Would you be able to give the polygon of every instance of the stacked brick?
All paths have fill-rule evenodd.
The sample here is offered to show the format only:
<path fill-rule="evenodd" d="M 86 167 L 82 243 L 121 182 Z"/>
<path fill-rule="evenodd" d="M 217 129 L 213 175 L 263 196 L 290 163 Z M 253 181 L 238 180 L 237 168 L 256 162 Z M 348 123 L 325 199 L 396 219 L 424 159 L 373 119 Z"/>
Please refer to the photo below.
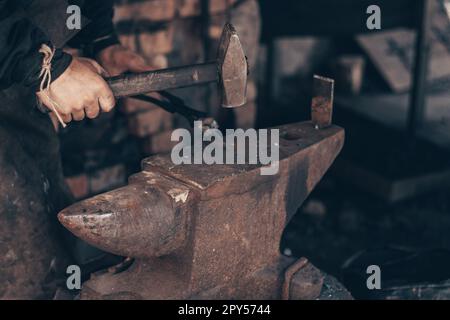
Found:
<path fill-rule="evenodd" d="M 214 58 L 224 23 L 230 21 L 235 24 L 238 31 L 243 37 L 246 51 L 250 51 L 249 61 L 255 65 L 259 34 L 259 12 L 257 2 L 252 0 L 122 0 L 117 1 L 115 19 L 116 28 L 122 43 L 131 49 L 142 54 L 154 68 L 162 68 L 173 66 L 203 62 Z M 121 109 L 129 118 L 129 132 L 142 139 L 142 149 L 146 155 L 170 151 L 172 146 L 170 142 L 170 133 L 174 126 L 187 125 L 178 118 L 166 113 L 158 108 L 149 104 L 144 104 L 136 100 L 128 99 Z M 219 96 L 215 86 L 211 85 L 206 87 L 175 90 L 174 93 L 186 100 L 187 104 L 197 109 L 207 111 L 212 117 L 219 117 Z M 235 111 L 233 124 L 226 125 L 246 128 L 254 126 L 256 119 L 256 84 L 252 80 L 249 85 L 249 103 L 245 108 Z M 202 13 L 205 8 L 209 9 L 207 17 Z"/>
<path fill-rule="evenodd" d="M 98 169 L 92 172 L 85 172 L 76 176 L 66 177 L 66 182 L 73 195 L 77 199 L 81 199 L 91 195 L 93 195 L 107 191 L 126 184 L 127 174 L 126 168 L 124 164 L 117 164 L 112 166 Z"/>
<path fill-rule="evenodd" d="M 139 53 L 156 69 L 203 62 L 214 59 L 223 26 L 228 21 L 233 23 L 241 36 L 244 48 L 249 57 L 250 66 L 254 69 L 256 65 L 259 36 L 259 8 L 256 0 L 116 0 L 114 21 L 121 43 L 130 49 Z M 171 134 L 175 128 L 188 126 L 185 120 L 179 116 L 167 112 L 152 104 L 129 98 L 120 102 L 114 118 L 124 123 L 121 129 L 126 131 L 123 144 L 135 144 L 139 154 L 122 153 L 127 159 L 118 160 L 118 163 L 98 164 L 92 169 L 79 171 L 69 170 L 67 181 L 73 193 L 78 199 L 113 188 L 125 183 L 127 175 L 133 171 L 129 166 L 137 167 L 142 158 L 149 155 L 170 152 L 174 143 L 170 141 Z M 232 122 L 223 121 L 221 127 L 232 127 L 247 128 L 255 126 L 256 116 L 256 101 L 257 93 L 255 81 L 251 80 L 248 87 L 248 104 L 242 108 L 228 111 L 220 110 L 220 97 L 216 85 L 173 90 L 172 93 L 180 97 L 191 107 L 206 112 L 215 118 L 232 119 Z"/>
<path fill-rule="evenodd" d="M 99 118 L 70 124 L 67 128 L 60 130 L 61 149 L 63 168 L 67 184 L 77 200 L 119 187 L 126 184 L 128 176 L 139 169 L 139 162 L 142 157 L 139 148 L 138 142 L 130 136 L 127 129 L 126 120 L 118 111 L 105 114 L 102 114 Z"/>

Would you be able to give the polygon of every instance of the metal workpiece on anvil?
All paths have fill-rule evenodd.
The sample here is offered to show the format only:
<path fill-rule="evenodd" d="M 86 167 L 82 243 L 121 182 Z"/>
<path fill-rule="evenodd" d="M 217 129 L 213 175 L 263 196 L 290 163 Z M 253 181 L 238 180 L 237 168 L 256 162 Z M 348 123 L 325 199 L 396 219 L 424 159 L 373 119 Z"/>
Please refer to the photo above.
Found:
<path fill-rule="evenodd" d="M 331 125 L 332 121 L 333 104 L 334 94 L 334 80 L 329 78 L 321 77 L 323 76 L 314 75 L 313 82 L 313 93 L 312 98 L 311 113 L 312 121 L 317 129 L 325 128 Z"/>

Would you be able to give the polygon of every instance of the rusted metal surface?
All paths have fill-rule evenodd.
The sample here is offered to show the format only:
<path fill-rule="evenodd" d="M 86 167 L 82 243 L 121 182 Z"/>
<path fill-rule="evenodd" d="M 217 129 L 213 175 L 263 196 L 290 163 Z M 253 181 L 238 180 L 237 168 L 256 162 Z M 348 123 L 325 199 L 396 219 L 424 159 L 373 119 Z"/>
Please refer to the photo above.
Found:
<path fill-rule="evenodd" d="M 134 257 L 149 257 L 165 255 L 180 247 L 186 236 L 186 220 L 190 210 L 189 204 L 194 195 L 188 188 L 151 172 L 144 172 L 139 175 L 131 178 L 131 181 L 140 181 L 84 201 L 77 203 L 70 207 L 70 214 L 63 213 L 59 215 L 61 222 L 76 235 L 104 250 L 118 255 Z"/>
<path fill-rule="evenodd" d="M 329 167 L 343 146 L 344 132 L 341 128 L 334 126 L 318 131 L 310 121 L 279 127 L 281 135 L 280 144 L 280 172 L 273 176 L 262 176 L 258 166 L 234 165 L 209 166 L 205 165 L 188 165 L 174 166 L 168 157 L 159 156 L 143 160 L 143 171 L 130 179 L 129 186 L 92 198 L 69 207 L 59 214 L 60 221 L 77 236 L 98 247 L 119 254 L 137 258 L 132 266 L 124 272 L 98 276 L 85 283 L 81 298 L 90 299 L 117 299 L 128 298 L 151 299 L 204 297 L 209 298 L 279 298 L 282 284 L 279 267 L 283 260 L 279 252 L 279 244 L 283 230 L 289 220 Z"/>
<path fill-rule="evenodd" d="M 334 80 L 316 75 L 314 76 L 313 89 L 312 104 L 311 108 L 312 112 L 312 120 L 315 126 L 320 129 L 325 128 L 331 125 L 332 121 L 333 102 L 334 94 Z"/>
<path fill-rule="evenodd" d="M 222 92 L 222 106 L 227 107 L 238 107 L 246 104 L 246 87 L 247 83 L 248 67 L 245 55 L 237 33 L 231 24 L 226 24 L 224 28 L 218 51 L 217 61 L 203 64 L 185 66 L 152 71 L 136 74 L 128 74 L 106 79 L 116 97 L 122 97 L 138 95 L 156 91 L 160 91 L 197 85 L 213 82 L 218 82 Z"/>
<path fill-rule="evenodd" d="M 290 288 L 293 276 L 301 269 L 307 265 L 309 261 L 305 258 L 301 258 L 288 268 L 285 272 L 284 276 L 284 280 L 282 288 L 281 299 L 284 300 L 289 300 L 290 294 Z"/>
<path fill-rule="evenodd" d="M 315 123 L 308 121 L 272 128 L 279 130 L 279 172 L 274 175 L 261 175 L 261 165 L 208 165 L 204 164 L 174 165 L 169 156 L 156 156 L 142 160 L 142 172 L 131 177 L 127 186 L 75 204 L 59 213 L 58 217 L 62 224 L 76 235 L 91 244 L 113 253 L 136 258 L 129 268 L 121 272 L 109 272 L 97 274 L 84 284 L 81 297 L 85 299 L 278 299 L 289 296 L 290 299 L 313 298 L 319 296 L 323 280 L 321 273 L 310 264 L 306 265 L 307 271 L 299 270 L 306 263 L 301 261 L 294 265 L 294 260 L 282 256 L 279 251 L 279 245 L 284 228 L 308 195 L 323 176 L 341 150 L 344 142 L 344 129 L 333 125 L 318 131 Z"/>

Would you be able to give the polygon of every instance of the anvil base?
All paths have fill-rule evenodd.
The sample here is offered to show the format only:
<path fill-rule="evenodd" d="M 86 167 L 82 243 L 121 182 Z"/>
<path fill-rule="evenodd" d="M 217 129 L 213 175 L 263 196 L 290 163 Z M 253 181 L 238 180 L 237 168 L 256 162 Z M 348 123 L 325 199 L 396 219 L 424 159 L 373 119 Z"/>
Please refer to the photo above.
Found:
<path fill-rule="evenodd" d="M 120 273 L 116 273 L 105 271 L 101 274 L 93 275 L 92 279 L 85 283 L 81 295 L 81 299 L 93 300 L 162 299 L 216 299 L 225 300 L 254 299 L 258 300 L 287 299 L 301 300 L 316 299 L 321 293 L 323 282 L 323 274 L 309 262 L 305 260 L 296 260 L 288 257 L 280 256 L 278 260 L 269 265 L 246 276 L 221 286 L 217 286 L 201 292 L 193 292 L 174 261 L 162 258 L 147 261 L 143 260 L 137 260 L 126 270 Z M 292 267 L 298 269 L 291 273 L 287 271 Z"/>

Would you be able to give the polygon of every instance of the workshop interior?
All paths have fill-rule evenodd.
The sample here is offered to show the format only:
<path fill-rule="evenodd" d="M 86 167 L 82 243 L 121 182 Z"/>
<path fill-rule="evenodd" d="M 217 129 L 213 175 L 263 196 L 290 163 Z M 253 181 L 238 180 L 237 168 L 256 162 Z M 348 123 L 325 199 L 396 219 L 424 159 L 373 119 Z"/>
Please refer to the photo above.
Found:
<path fill-rule="evenodd" d="M 10 59 L 0 48 L 0 94 L 4 102 L 26 100 L 27 111 L 6 105 L 0 116 L 0 299 L 30 300 L 394 300 L 450 300 L 450 0 L 114 0 L 111 22 L 114 29 L 113 44 L 140 56 L 151 69 L 103 75 L 101 80 L 115 97 L 115 107 L 77 122 L 60 116 L 51 95 L 61 78 L 51 79 L 59 51 L 77 62 L 110 39 L 102 36 L 81 47 L 71 46 L 75 41 L 48 42 L 39 61 L 40 103 L 29 89 L 20 89 L 1 78 Z M 20 11 L 43 30 L 61 19 L 58 37 L 66 40 L 79 8 L 81 29 L 72 39 L 87 37 L 83 30 L 98 20 L 82 1 L 6 1 L 0 12 L 0 27 Z M 242 140 L 248 153 L 235 163 L 207 163 L 193 146 L 189 162 L 173 161 L 182 134 L 204 135 L 201 152 L 214 143 L 228 152 L 228 132 L 248 132 Z M 276 173 L 264 175 L 268 163 L 250 162 L 250 151 L 277 150 Z M 14 23 L 8 35 L 0 37 L 9 49 L 15 45 L 10 36 L 28 32 L 27 23 Z M 36 171 L 43 166 L 59 177 L 69 200 L 56 194 L 54 178 Z M 262 141 L 263 132 L 277 133 L 269 139 Z M 53 16 L 52 7 L 62 9 L 58 19 Z M 58 148 L 47 153 L 46 144 L 54 143 Z M 233 141 L 231 149 L 240 153 L 239 147 Z M 89 0 L 91 4 L 109 1 Z"/>

